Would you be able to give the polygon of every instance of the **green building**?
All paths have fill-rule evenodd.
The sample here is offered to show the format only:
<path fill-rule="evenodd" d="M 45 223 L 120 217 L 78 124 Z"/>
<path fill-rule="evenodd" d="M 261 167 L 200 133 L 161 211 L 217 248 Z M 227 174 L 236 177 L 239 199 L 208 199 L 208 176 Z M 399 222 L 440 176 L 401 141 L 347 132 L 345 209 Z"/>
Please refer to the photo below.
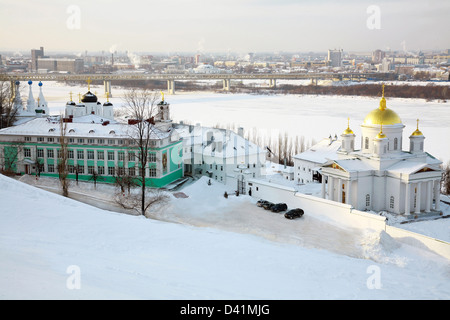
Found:
<path fill-rule="evenodd" d="M 125 124 L 110 120 L 104 120 L 99 116 L 93 114 L 65 119 L 68 156 L 68 164 L 69 178 L 90 181 L 94 179 L 98 182 L 113 183 L 118 176 L 138 176 L 140 171 L 145 169 L 146 185 L 150 187 L 163 187 L 183 177 L 182 146 L 182 140 L 177 132 L 173 130 L 170 122 L 147 123 L 151 130 L 149 138 L 148 161 L 142 170 L 138 158 L 138 146 L 136 142 L 134 131 L 136 124 Z M 36 118 L 22 124 L 0 130 L 0 170 L 16 173 L 54 177 L 58 177 L 58 164 L 61 160 L 61 133 L 59 117 L 48 117 L 44 118 Z"/>

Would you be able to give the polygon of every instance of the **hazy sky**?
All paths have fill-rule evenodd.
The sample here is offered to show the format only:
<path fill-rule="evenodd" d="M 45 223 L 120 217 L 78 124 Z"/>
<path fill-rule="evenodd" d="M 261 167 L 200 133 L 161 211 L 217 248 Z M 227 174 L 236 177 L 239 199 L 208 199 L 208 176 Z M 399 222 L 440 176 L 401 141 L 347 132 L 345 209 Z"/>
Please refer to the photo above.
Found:
<path fill-rule="evenodd" d="M 339 1 L 317 0 L 153 0 L 146 1 L 136 0 L 53 0 L 0 0 L 0 50 L 28 50 L 42 46 L 48 51 L 68 50 L 76 52 L 110 50 L 138 52 L 225 52 L 324 51 L 334 48 L 341 48 L 345 51 L 371 51 L 376 49 L 411 50 L 444 49 L 450 48 L 450 0 L 419 1 L 415 0 L 361 0 L 347 0 Z"/>

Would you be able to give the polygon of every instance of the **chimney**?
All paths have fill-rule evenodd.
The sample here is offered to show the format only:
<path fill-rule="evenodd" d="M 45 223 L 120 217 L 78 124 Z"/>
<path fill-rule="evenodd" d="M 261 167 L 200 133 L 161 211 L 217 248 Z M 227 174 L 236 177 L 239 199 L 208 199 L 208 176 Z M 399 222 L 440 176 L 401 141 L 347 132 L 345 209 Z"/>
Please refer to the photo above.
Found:
<path fill-rule="evenodd" d="M 238 130 L 238 135 L 242 137 L 244 137 L 244 128 L 243 127 L 239 127 Z"/>

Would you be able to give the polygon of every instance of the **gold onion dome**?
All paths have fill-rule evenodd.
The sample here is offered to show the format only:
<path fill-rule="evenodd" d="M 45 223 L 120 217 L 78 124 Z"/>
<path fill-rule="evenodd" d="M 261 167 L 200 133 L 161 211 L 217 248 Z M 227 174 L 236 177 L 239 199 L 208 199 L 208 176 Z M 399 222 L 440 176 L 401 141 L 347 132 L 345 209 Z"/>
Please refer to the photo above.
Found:
<path fill-rule="evenodd" d="M 410 135 L 413 136 L 423 136 L 422 132 L 419 129 L 419 119 L 417 119 L 417 129 Z"/>
<path fill-rule="evenodd" d="M 349 117 L 348 120 L 348 127 L 343 131 L 343 135 L 354 134 L 354 132 L 350 129 L 349 124 Z"/>
<path fill-rule="evenodd" d="M 383 87 L 383 91 L 381 101 L 380 99 L 380 104 L 379 108 L 373 110 L 365 117 L 364 122 L 365 125 L 378 125 L 382 124 L 387 125 L 402 124 L 401 120 L 397 113 L 390 109 L 386 107 L 386 100 L 384 96 L 384 84 Z"/>

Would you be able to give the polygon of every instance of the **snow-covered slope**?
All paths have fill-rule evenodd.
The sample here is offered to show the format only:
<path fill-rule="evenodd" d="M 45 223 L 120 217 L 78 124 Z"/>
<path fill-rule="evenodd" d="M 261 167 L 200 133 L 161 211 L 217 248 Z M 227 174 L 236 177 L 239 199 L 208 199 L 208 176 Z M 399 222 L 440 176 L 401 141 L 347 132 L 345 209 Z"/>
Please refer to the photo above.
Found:
<path fill-rule="evenodd" d="M 0 299 L 306 299 L 450 299 L 450 271 L 448 261 L 429 252 L 399 244 L 387 235 L 370 232 L 361 235 L 362 254 L 372 259 L 356 258 L 326 250 L 280 241 L 272 241 L 256 235 L 220 230 L 212 227 L 204 228 L 160 221 L 101 210 L 33 187 L 0 175 Z M 190 198 L 178 199 L 187 212 L 194 212 L 198 201 L 192 188 Z M 198 207 L 198 214 L 225 209 L 220 200 L 216 208 Z M 244 197 L 228 199 L 233 207 L 233 202 L 245 202 Z M 79 279 L 80 288 L 73 288 L 73 278 Z M 216 193 L 222 197 L 222 189 Z M 302 219 L 291 222 L 302 223 Z M 171 208 L 179 208 L 174 203 Z"/>

